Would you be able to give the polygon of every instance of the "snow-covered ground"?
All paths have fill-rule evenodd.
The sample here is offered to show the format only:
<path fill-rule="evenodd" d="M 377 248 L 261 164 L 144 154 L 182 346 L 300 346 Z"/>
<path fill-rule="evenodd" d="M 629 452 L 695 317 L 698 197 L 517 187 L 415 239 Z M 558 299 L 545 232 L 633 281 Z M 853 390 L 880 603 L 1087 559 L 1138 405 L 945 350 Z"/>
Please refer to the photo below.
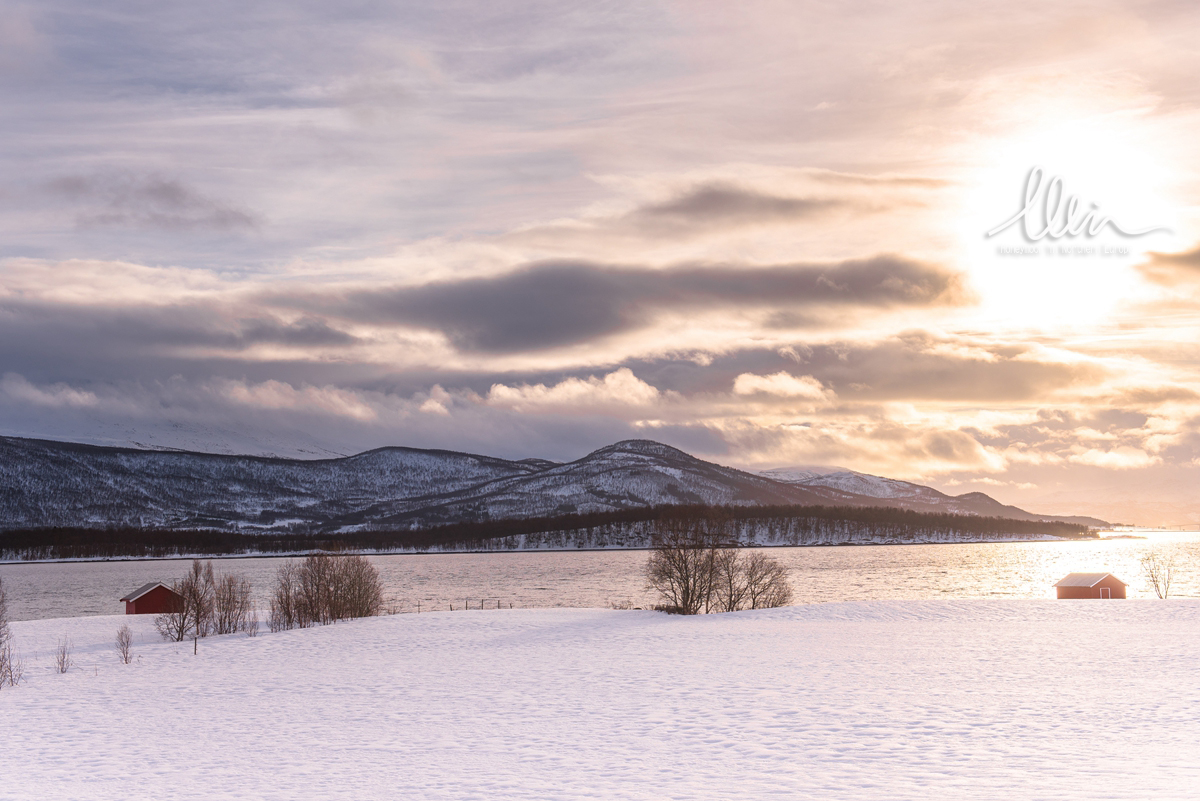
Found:
<path fill-rule="evenodd" d="M 1200 783 L 1200 601 L 927 601 L 842 603 L 689 618 L 647 612 L 573 609 L 451 612 L 378 618 L 310 630 L 204 639 L 198 647 L 158 641 L 148 617 L 95 617 L 18 622 L 12 628 L 27 669 L 22 686 L 0 690 L 0 798 L 9 799 L 597 799 L 1195 799 Z M 111 641 L 124 621 L 136 629 L 135 663 L 119 664 Z M 64 676 L 54 672 L 52 652 L 63 636 L 72 638 L 77 666 Z"/>

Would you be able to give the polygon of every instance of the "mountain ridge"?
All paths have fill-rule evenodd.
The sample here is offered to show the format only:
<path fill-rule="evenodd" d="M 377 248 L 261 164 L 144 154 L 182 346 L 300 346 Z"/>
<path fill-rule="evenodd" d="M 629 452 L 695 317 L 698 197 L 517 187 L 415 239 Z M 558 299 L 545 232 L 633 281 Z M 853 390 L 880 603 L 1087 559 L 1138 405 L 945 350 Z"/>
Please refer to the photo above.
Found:
<path fill-rule="evenodd" d="M 535 458 L 513 460 L 449 450 L 386 446 L 343 457 L 305 459 L 106 446 L 0 436 L 0 531 L 47 527 L 217 528 L 250 531 L 331 532 L 388 528 L 411 529 L 456 523 L 601 512 L 665 505 L 825 505 L 910 507 L 903 503 L 925 504 L 918 511 L 948 511 L 956 503 L 965 513 L 1025 520 L 1063 520 L 1002 505 L 989 497 L 950 496 L 912 484 L 923 500 L 882 498 L 839 488 L 836 480 L 787 482 L 701 460 L 673 447 L 649 440 L 625 440 L 597 449 L 579 459 L 563 463 Z M 868 476 L 877 483 L 895 480 Z"/>
<path fill-rule="evenodd" d="M 942 511 L 954 513 L 1001 517 L 1023 520 L 1054 520 L 1077 523 L 1094 527 L 1108 527 L 1108 522 L 1093 517 L 1076 515 L 1068 516 L 1042 515 L 1028 512 L 1018 507 L 1001 503 L 985 493 L 975 491 L 954 496 L 924 485 L 839 468 L 803 467 L 778 468 L 761 472 L 767 476 L 780 476 L 776 480 L 809 490 L 835 502 L 856 496 L 863 496 L 890 500 L 899 508 L 907 508 L 916 511 Z"/>

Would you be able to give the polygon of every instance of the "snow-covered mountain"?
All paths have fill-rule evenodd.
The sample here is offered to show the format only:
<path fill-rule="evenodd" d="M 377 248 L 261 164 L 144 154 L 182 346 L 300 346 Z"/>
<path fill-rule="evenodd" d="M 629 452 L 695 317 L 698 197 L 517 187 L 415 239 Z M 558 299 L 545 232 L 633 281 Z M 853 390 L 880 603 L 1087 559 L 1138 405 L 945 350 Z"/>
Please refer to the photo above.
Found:
<path fill-rule="evenodd" d="M 1033 514 L 1017 507 L 1003 504 L 983 493 L 974 492 L 951 496 L 930 487 L 900 480 L 866 474 L 840 468 L 827 468 L 804 466 L 763 471 L 761 475 L 811 492 L 825 499 L 827 504 L 873 505 L 863 499 L 876 499 L 879 505 L 893 506 L 924 512 L 938 512 L 1009 518 L 1021 520 L 1055 520 L 1097 527 L 1108 526 L 1105 521 L 1090 517 L 1076 516 L 1063 517 Z"/>
<path fill-rule="evenodd" d="M 338 459 L 307 460 L 103 447 L 0 436 L 0 530 L 51 527 L 205 528 L 313 532 L 384 528 L 408 529 L 445 523 L 602 512 L 669 504 L 902 506 L 937 511 L 959 511 L 1025 519 L 1046 519 L 980 496 L 990 503 L 967 501 L 903 482 L 891 482 L 942 497 L 946 502 L 919 500 L 916 496 L 879 494 L 877 483 L 891 480 L 841 472 L 783 481 L 702 461 L 674 448 L 646 440 L 621 441 L 565 465 L 535 458 L 517 461 L 446 451 L 390 447 Z"/>

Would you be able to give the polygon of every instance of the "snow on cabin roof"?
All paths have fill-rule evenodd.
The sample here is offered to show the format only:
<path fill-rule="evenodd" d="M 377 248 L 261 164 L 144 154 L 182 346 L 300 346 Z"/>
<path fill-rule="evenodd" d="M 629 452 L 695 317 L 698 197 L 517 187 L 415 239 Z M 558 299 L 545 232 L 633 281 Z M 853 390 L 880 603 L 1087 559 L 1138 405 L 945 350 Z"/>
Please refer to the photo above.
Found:
<path fill-rule="evenodd" d="M 158 586 L 162 586 L 169 590 L 171 589 L 161 582 L 151 582 L 146 584 L 129 594 L 118 600 L 123 601 L 135 601 L 139 598 Z"/>
<path fill-rule="evenodd" d="M 1093 587 L 1105 578 L 1110 576 L 1123 586 L 1128 586 L 1110 573 L 1071 573 L 1057 583 L 1055 587 Z"/>

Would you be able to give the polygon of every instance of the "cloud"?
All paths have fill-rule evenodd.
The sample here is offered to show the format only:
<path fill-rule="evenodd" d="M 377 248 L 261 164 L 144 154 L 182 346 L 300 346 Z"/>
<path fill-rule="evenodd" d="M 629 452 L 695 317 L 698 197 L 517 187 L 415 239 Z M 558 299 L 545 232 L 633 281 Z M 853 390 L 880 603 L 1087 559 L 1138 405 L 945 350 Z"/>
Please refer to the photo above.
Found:
<path fill-rule="evenodd" d="M 1073 463 L 1117 470 L 1125 470 L 1148 467 L 1161 461 L 1159 457 L 1147 453 L 1137 448 L 1128 446 L 1123 446 L 1107 451 L 1096 449 L 1088 449 L 1070 456 L 1068 460 Z"/>
<path fill-rule="evenodd" d="M 353 295 L 343 314 L 380 323 L 422 327 L 441 331 L 461 350 L 485 353 L 507 353 L 542 350 L 571 345 L 648 326 L 658 312 L 669 310 L 809 309 L 924 307 L 965 302 L 958 276 L 941 268 L 898 257 L 881 256 L 826 265 L 806 264 L 765 267 L 743 266 L 680 266 L 664 269 L 619 267 L 587 262 L 545 262 L 500 275 Z"/>
<path fill-rule="evenodd" d="M 503 242 L 548 253 L 607 254 L 623 250 L 634 253 L 662 249 L 684 254 L 746 252 L 747 244 L 753 249 L 766 248 L 777 261 L 781 253 L 795 254 L 796 241 L 831 243 L 851 237 L 868 251 L 878 231 L 912 223 L 911 214 L 939 200 L 949 183 L 938 179 L 888 174 L 851 174 L 819 169 L 732 163 L 678 175 L 664 174 L 634 178 L 623 176 L 595 176 L 595 182 L 615 194 L 567 216 L 518 228 L 502 237 Z"/>
<path fill-rule="evenodd" d="M 733 392 L 738 395 L 748 395 L 763 394 L 791 398 L 801 398 L 822 401 L 830 400 L 833 396 L 812 376 L 796 376 L 783 371 L 769 375 L 758 375 L 751 373 L 742 373 L 734 380 Z"/>
<path fill-rule="evenodd" d="M 1200 281 L 1200 246 L 1192 250 L 1178 253 L 1163 253 L 1153 252 L 1149 253 L 1149 260 L 1138 265 L 1138 269 L 1150 280 L 1161 285 L 1172 286 L 1184 283 Z"/>
<path fill-rule="evenodd" d="M 652 406 L 663 398 L 659 390 L 641 380 L 629 368 L 622 368 L 599 378 L 593 375 L 585 379 L 569 378 L 551 386 L 545 384 L 509 386 L 502 384 L 493 384 L 486 399 L 490 405 L 517 410 L 525 413 L 551 411 L 579 414 L 592 413 L 606 409 Z"/>
<path fill-rule="evenodd" d="M 392 443 L 566 459 L 625 436 L 651 436 L 733 462 L 793 458 L 883 471 L 1024 470 L 1019 484 L 1067 482 L 1158 457 L 1150 470 L 1191 463 L 1200 453 L 1200 373 L 1193 336 L 1200 249 L 1147 257 L 1143 275 L 1177 290 L 1175 307 L 1136 305 L 1141 290 L 1094 328 L 1049 316 L 1028 329 L 969 304 L 961 237 L 973 179 L 1060 124 L 1086 120 L 1091 150 L 1110 163 L 1108 144 L 1127 119 L 1135 149 L 1170 165 L 1181 232 L 1193 223 L 1198 51 L 1187 41 L 1200 13 L 1189 4 L 1013 4 L 1001 25 L 942 3 L 893 5 L 865 15 L 844 4 L 701 3 L 692 14 L 659 3 L 369 4 L 354 8 L 278 2 L 101 6 L 70 0 L 8 8 L 0 18 L 0 98 L 7 120 L 0 170 L 0 356 L 0 423 L 26 433 L 189 445 L 251 442 L 259 453 L 301 442 L 340 451 Z M 1004 291 L 1057 298 L 1035 270 L 1020 276 L 1007 265 Z M 1109 280 L 1079 261 L 1079 282 Z M 1050 303 L 1087 304 L 1086 292 Z"/>
<path fill-rule="evenodd" d="M 100 401 L 94 393 L 73 388 L 63 382 L 46 386 L 36 386 L 20 374 L 9 372 L 0 377 L 0 391 L 14 400 L 39 406 L 55 408 L 68 407 L 94 407 Z"/>
<path fill-rule="evenodd" d="M 152 174 L 112 173 L 89 175 L 71 175 L 58 178 L 46 184 L 46 191 L 76 206 L 76 223 L 82 227 L 127 227 L 179 232 L 203 230 L 225 232 L 253 230 L 258 227 L 258 220 L 254 215 L 206 196 L 176 180 Z"/>
<path fill-rule="evenodd" d="M 1030 345 L 912 331 L 867 342 L 849 338 L 768 348 L 746 346 L 712 354 L 705 363 L 678 357 L 632 360 L 625 363 L 657 386 L 687 394 L 723 392 L 745 372 L 761 375 L 803 373 L 835 393 L 841 402 L 866 404 L 901 401 L 927 403 L 972 401 L 998 405 L 1013 402 L 1043 401 L 1058 394 L 1095 388 L 1111 377 L 1112 368 L 1100 360 L 1063 358 Z"/>
<path fill-rule="evenodd" d="M 646 204 L 625 214 L 615 222 L 658 234 L 682 235 L 692 228 L 709 233 L 715 228 L 728 228 L 789 222 L 813 218 L 831 210 L 847 206 L 847 201 L 838 198 L 790 197 L 723 182 L 713 182 L 691 187 L 670 200 Z"/>
<path fill-rule="evenodd" d="M 287 383 L 274 380 L 253 384 L 245 382 L 223 380 L 214 383 L 220 394 L 236 403 L 260 409 L 300 411 L 315 411 L 335 416 L 345 416 L 361 421 L 374 420 L 377 416 L 377 410 L 361 399 L 357 393 L 332 386 L 317 387 L 305 385 L 297 388 Z"/>

